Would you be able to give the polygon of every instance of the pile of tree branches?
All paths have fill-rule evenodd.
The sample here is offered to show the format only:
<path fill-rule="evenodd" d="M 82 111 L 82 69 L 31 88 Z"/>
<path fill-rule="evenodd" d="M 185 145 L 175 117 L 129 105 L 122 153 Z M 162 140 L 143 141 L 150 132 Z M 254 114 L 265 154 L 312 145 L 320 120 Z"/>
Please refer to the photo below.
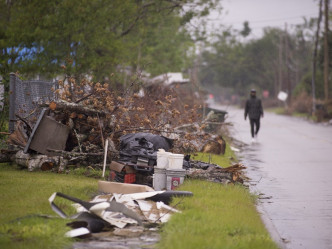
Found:
<path fill-rule="evenodd" d="M 151 85 L 144 88 L 139 84 L 139 78 L 132 82 L 130 86 L 122 91 L 113 90 L 108 83 L 94 83 L 85 79 L 78 81 L 73 78 L 69 78 L 59 82 L 59 89 L 53 90 L 57 100 L 47 103 L 40 104 L 37 108 L 48 108 L 47 115 L 56 121 L 69 127 L 70 131 L 64 151 L 52 151 L 74 163 L 80 163 L 85 164 L 102 162 L 105 143 L 107 139 L 110 145 L 109 150 L 112 157 L 116 157 L 119 146 L 119 138 L 127 133 L 147 132 L 168 137 L 174 139 L 174 145 L 173 152 L 180 153 L 189 153 L 212 148 L 215 153 L 225 153 L 225 144 L 222 138 L 204 131 L 205 125 L 202 121 L 202 98 L 197 92 L 195 99 L 193 89 L 187 85 L 179 85 L 165 86 L 161 84 Z M 35 120 L 31 119 L 17 123 L 15 131 L 9 138 L 9 143 L 14 144 L 22 148 L 26 145 L 27 140 L 31 133 Z"/>

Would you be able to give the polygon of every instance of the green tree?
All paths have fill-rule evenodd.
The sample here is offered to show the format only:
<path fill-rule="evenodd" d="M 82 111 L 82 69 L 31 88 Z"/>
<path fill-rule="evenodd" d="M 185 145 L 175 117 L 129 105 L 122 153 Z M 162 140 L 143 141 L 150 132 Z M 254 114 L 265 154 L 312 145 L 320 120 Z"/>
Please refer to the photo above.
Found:
<path fill-rule="evenodd" d="M 138 0 L 123 1 L 119 0 L 66 0 L 58 1 L 36 0 L 17 0 L 7 1 L 1 0 L 2 11 L 6 14 L 1 20 L 1 26 L 6 36 L 1 36 L 1 46 L 11 57 L 16 56 L 14 60 L 9 60 L 2 56 L 2 62 L 12 69 L 16 67 L 25 75 L 39 73 L 51 76 L 60 72 L 60 66 L 66 63 L 66 73 L 75 75 L 90 74 L 98 80 L 102 80 L 111 75 L 119 65 L 137 65 L 150 57 L 149 63 L 165 63 L 164 71 L 177 65 L 177 70 L 181 69 L 182 63 L 178 60 L 184 57 L 187 46 L 188 37 L 184 31 L 185 25 L 193 18 L 206 14 L 208 9 L 216 5 L 217 0 L 188 0 L 184 1 L 166 0 L 156 0 L 152 1 Z M 155 73 L 163 71 L 161 65 L 157 71 L 157 66 L 151 68 Z M 7 74 L 7 71 L 2 70 L 2 74 Z"/>
<path fill-rule="evenodd" d="M 240 33 L 243 37 L 247 37 L 251 32 L 251 28 L 249 26 L 249 22 L 247 21 L 246 20 L 243 24 L 243 29 L 244 30 L 240 31 Z"/>
<path fill-rule="evenodd" d="M 240 37 L 236 36 L 236 32 L 225 32 L 221 35 L 217 37 L 217 41 L 210 45 L 202 55 L 202 63 L 200 75 L 201 82 L 208 87 L 217 85 L 225 87 L 232 88 L 234 93 L 242 95 L 247 95 L 249 89 L 253 87 L 263 90 L 268 90 L 272 96 L 276 96 L 280 90 L 287 91 L 292 94 L 293 90 L 303 79 L 311 68 L 311 64 L 312 48 L 313 44 L 311 27 L 299 26 L 293 34 L 277 28 L 266 28 L 262 37 L 245 42 L 240 42 Z"/>

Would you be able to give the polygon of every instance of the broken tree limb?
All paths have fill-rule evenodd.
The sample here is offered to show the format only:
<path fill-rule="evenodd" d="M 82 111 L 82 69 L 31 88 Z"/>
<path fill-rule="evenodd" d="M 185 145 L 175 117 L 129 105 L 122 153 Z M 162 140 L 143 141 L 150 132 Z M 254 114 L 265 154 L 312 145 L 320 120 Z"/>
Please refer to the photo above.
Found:
<path fill-rule="evenodd" d="M 75 101 L 76 105 L 77 104 L 86 99 L 93 95 L 95 93 L 91 93 L 89 94 L 88 94 L 85 96 Z"/>
<path fill-rule="evenodd" d="M 103 131 L 100 119 L 98 113 L 97 115 L 99 128 L 100 129 L 101 141 L 104 148 L 104 140 Z"/>
<path fill-rule="evenodd" d="M 87 165 L 90 163 L 94 163 L 102 162 L 104 154 L 104 152 L 92 153 L 69 152 L 67 151 L 57 150 L 49 149 L 47 149 L 51 152 L 59 154 L 58 155 L 63 157 L 69 160 L 72 164 L 78 163 L 82 164 Z M 117 158 L 119 154 L 119 152 L 108 149 L 108 152 L 112 152 L 112 159 L 115 158 Z M 111 161 L 111 158 L 109 158 L 110 159 Z"/>
<path fill-rule="evenodd" d="M 16 128 L 13 133 L 10 134 L 7 140 L 8 143 L 12 145 L 16 145 L 22 148 L 24 148 L 25 147 L 28 140 L 28 135 L 27 135 L 22 121 L 18 121 L 16 125 Z"/>
<path fill-rule="evenodd" d="M 25 167 L 30 171 L 32 171 L 40 169 L 44 171 L 46 170 L 50 170 L 57 167 L 59 171 L 63 171 L 67 165 L 69 161 L 60 156 L 54 156 L 50 157 L 45 155 L 24 153 L 22 149 L 16 153 L 15 158 L 15 162 L 19 165 Z"/>
<path fill-rule="evenodd" d="M 103 152 L 97 153 L 87 153 L 73 152 L 58 150 L 49 149 L 47 150 L 58 155 L 66 159 L 71 163 L 69 164 L 78 164 L 88 166 L 88 165 L 97 163 L 101 161 L 102 161 L 102 159 L 104 154 Z"/>
<path fill-rule="evenodd" d="M 202 124 L 206 124 L 219 125 L 223 125 L 232 126 L 234 125 L 230 122 L 215 122 L 207 121 L 203 121 Z"/>
<path fill-rule="evenodd" d="M 75 129 L 73 129 L 74 132 L 77 140 L 80 152 L 81 154 L 82 152 L 82 148 L 80 140 L 78 135 Z"/>
<path fill-rule="evenodd" d="M 128 132 L 133 131 L 137 132 L 144 131 L 152 131 L 160 133 L 168 133 L 173 134 L 171 133 L 183 135 L 186 133 L 184 132 L 179 132 L 175 131 L 165 130 L 150 128 L 133 127 L 129 127 L 131 128 L 127 128 L 119 130 L 115 132 L 114 133 L 114 134 L 121 133 L 125 131 Z"/>
<path fill-rule="evenodd" d="M 62 156 L 66 157 L 70 157 L 85 156 L 103 156 L 104 154 L 103 152 L 97 153 L 89 153 L 73 152 L 65 151 L 61 150 L 47 149 L 48 151 L 52 152 L 57 153 Z"/>
<path fill-rule="evenodd" d="M 29 125 L 28 121 L 24 120 L 26 119 L 21 117 L 17 114 L 14 115 L 25 124 L 27 128 L 29 133 L 33 132 L 32 131 L 32 128 L 30 124 Z"/>
<path fill-rule="evenodd" d="M 6 132 L 0 132 L 1 135 L 10 135 L 12 133 Z"/>
<path fill-rule="evenodd" d="M 99 114 L 97 115 L 103 116 L 110 115 L 111 113 L 99 110 L 94 109 L 81 105 L 75 103 L 71 103 L 63 101 L 60 102 L 53 102 L 52 103 L 54 110 L 63 111 L 67 111 L 74 112 L 83 113 L 86 115 L 94 115 Z M 49 107 L 50 104 L 41 104 L 40 107 Z M 54 104 L 54 103 L 55 103 L 55 107 Z"/>

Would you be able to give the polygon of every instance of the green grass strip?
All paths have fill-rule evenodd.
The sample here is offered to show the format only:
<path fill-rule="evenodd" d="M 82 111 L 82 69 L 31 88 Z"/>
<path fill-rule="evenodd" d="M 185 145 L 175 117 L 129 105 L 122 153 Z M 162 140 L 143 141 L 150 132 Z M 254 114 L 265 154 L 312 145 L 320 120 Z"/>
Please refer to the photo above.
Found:
<path fill-rule="evenodd" d="M 190 180 L 186 179 L 179 189 L 193 192 L 194 196 L 191 198 L 186 198 L 182 200 L 178 198 L 173 201 L 173 206 L 180 202 L 177 206 L 183 213 L 173 215 L 170 221 L 163 226 L 161 234 L 161 240 L 158 246 L 161 249 L 189 249 L 193 248 L 198 249 L 214 248 L 218 249 L 222 248 L 229 249 L 257 249 L 278 248 L 276 244 L 271 239 L 256 209 L 255 205 L 256 197 L 250 193 L 248 189 L 240 185 L 231 185 L 225 186 L 219 183 L 215 183 L 197 180 Z M 225 167 L 229 166 L 236 160 L 236 156 L 227 143 L 226 151 L 225 155 L 216 155 L 204 153 L 195 153 L 193 159 L 212 163 Z"/>
<path fill-rule="evenodd" d="M 237 160 L 235 154 L 230 148 L 230 147 L 229 143 L 226 143 L 226 147 L 225 154 L 223 155 L 218 155 L 206 153 L 198 152 L 192 155 L 191 158 L 192 160 L 196 160 L 214 164 L 216 164 L 222 167 L 227 167 L 231 166 L 233 162 L 237 162 Z"/>
<path fill-rule="evenodd" d="M 232 185 L 226 186 L 216 183 L 194 180 L 186 180 L 180 190 L 192 191 L 194 195 L 192 198 L 184 198 L 177 207 L 183 213 L 173 215 L 168 223 L 166 223 L 162 229 L 161 236 L 161 240 L 157 247 L 162 249 L 207 248 L 236 248 L 257 249 L 278 248 L 272 240 L 267 232 L 255 207 L 255 197 L 249 193 L 247 189 L 242 186 L 236 185 Z M 181 200 L 178 198 L 173 201 L 174 205 Z"/>
<path fill-rule="evenodd" d="M 0 198 L 1 202 L 0 209 L 0 248 L 64 248 L 69 246 L 74 240 L 64 237 L 65 232 L 71 229 L 65 225 L 69 220 L 58 218 L 50 219 L 34 217 L 34 215 L 44 214 L 48 215 L 57 216 L 52 210 L 49 204 L 48 199 L 53 192 L 62 192 L 86 200 L 90 198 L 97 190 L 97 180 L 95 179 L 82 176 L 58 174 L 47 172 L 28 172 L 25 170 L 19 170 L 14 167 L 1 164 L 0 167 Z M 58 203 L 61 208 L 65 208 L 71 211 L 70 206 L 71 203 L 60 199 Z"/>

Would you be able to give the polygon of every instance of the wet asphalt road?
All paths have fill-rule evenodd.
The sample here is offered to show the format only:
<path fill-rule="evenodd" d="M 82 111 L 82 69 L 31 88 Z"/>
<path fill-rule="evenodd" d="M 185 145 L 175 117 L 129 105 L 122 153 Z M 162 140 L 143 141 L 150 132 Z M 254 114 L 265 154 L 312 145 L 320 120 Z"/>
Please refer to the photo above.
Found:
<path fill-rule="evenodd" d="M 281 243 L 282 247 L 296 249 L 315 249 L 332 248 L 332 126 L 311 123 L 301 119 L 267 113 L 261 121 L 261 128 L 257 143 L 251 143 L 251 139 L 248 120 L 244 121 L 243 110 L 231 107 L 214 106 L 229 111 L 227 120 L 234 123 L 233 132 L 235 138 L 247 144 L 240 154 L 244 163 L 248 168 L 247 173 L 251 180 L 252 190 L 262 194 L 261 205 L 272 225 L 268 228 L 274 235 L 278 233 L 285 243 Z"/>

